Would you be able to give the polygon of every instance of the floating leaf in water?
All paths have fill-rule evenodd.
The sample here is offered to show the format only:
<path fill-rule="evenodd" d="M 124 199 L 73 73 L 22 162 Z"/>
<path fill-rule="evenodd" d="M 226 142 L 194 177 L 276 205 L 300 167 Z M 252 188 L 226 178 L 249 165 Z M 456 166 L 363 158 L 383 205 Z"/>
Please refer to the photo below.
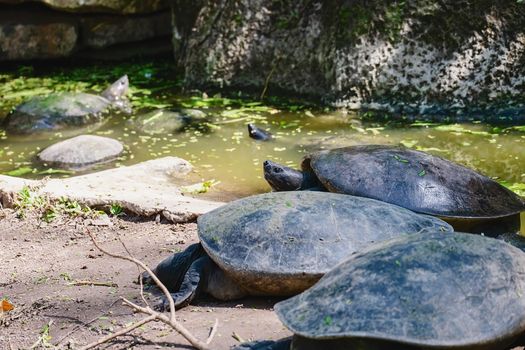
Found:
<path fill-rule="evenodd" d="M 381 130 L 385 130 L 384 129 L 383 127 L 376 127 L 374 128 L 367 128 L 364 130 L 369 131 L 374 135 L 379 135 Z"/>
<path fill-rule="evenodd" d="M 29 167 L 20 167 L 20 168 L 4 173 L 9 176 L 14 176 L 16 177 L 21 176 L 34 172 L 34 169 Z"/>
<path fill-rule="evenodd" d="M 422 177 L 426 175 L 426 171 L 425 170 L 421 170 L 418 174 L 418 176 Z"/>
<path fill-rule="evenodd" d="M 418 142 L 417 140 L 401 140 L 400 143 L 402 145 L 405 147 L 410 148 L 414 147 Z"/>
<path fill-rule="evenodd" d="M 56 169 L 50 168 L 45 170 L 37 172 L 37 174 L 42 175 L 61 174 L 65 174 L 67 175 L 74 174 L 74 171 L 67 170 L 61 169 Z"/>
<path fill-rule="evenodd" d="M 416 150 L 429 153 L 433 152 L 437 152 L 448 153 L 451 151 L 443 149 L 442 149 L 435 147 L 430 147 L 416 146 Z"/>
<path fill-rule="evenodd" d="M 425 127 L 438 125 L 437 123 L 427 122 L 420 121 L 416 121 L 416 122 L 410 124 L 411 127 Z"/>
<path fill-rule="evenodd" d="M 304 112 L 305 115 L 309 117 L 313 117 L 312 118 L 316 116 L 310 111 L 308 110 Z"/>
<path fill-rule="evenodd" d="M 517 194 L 523 197 L 525 197 L 525 183 L 510 183 L 507 181 L 501 180 L 503 181 L 499 181 L 500 184 L 506 187 Z"/>
<path fill-rule="evenodd" d="M 457 124 L 452 124 L 450 125 L 441 125 L 437 126 L 434 128 L 435 130 L 452 132 L 457 133 L 466 133 L 474 135 L 488 136 L 492 134 L 485 131 L 479 131 L 467 129 L 461 125 Z"/>
<path fill-rule="evenodd" d="M 525 125 L 520 125 L 522 126 L 515 126 L 509 127 L 504 129 L 503 131 L 514 131 L 525 132 Z"/>

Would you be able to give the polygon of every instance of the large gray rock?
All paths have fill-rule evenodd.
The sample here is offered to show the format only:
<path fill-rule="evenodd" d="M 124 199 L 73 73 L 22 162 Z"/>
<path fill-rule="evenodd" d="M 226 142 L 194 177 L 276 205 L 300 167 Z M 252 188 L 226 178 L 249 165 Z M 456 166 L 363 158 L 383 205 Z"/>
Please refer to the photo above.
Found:
<path fill-rule="evenodd" d="M 114 52 L 116 47 L 127 53 L 127 57 L 143 55 L 148 55 L 155 52 L 156 48 L 151 48 L 153 38 L 168 45 L 170 44 L 171 20 L 169 10 L 164 7 L 160 8 L 158 12 L 128 15 L 103 13 L 84 13 L 83 10 L 96 10 L 89 8 L 82 8 L 96 1 L 63 1 L 64 5 L 77 3 L 79 13 L 72 13 L 55 10 L 43 6 L 27 5 L 12 6 L 1 4 L 4 0 L 0 0 L 0 60 L 20 60 L 49 59 L 72 56 L 77 54 L 86 57 L 86 53 L 97 52 L 102 48 L 108 48 Z M 148 47 L 142 47 L 138 53 L 135 49 L 136 44 L 126 48 L 116 44 L 133 43 L 143 43 L 147 40 Z M 118 5 L 119 1 L 106 1 L 107 5 Z M 162 3 L 153 1 L 143 1 L 144 7 L 149 3 Z M 157 48 L 160 43 L 153 42 Z M 127 3 L 131 6 L 133 2 L 122 2 Z"/>
<path fill-rule="evenodd" d="M 157 37 L 166 36 L 170 35 L 170 28 L 171 18 L 168 12 L 161 12 L 153 15 L 138 17 L 123 17 L 119 16 L 89 17 L 82 19 L 81 24 L 81 32 L 83 40 L 83 44 L 95 48 L 101 48 L 110 46 L 119 43 L 135 42 Z"/>
<path fill-rule="evenodd" d="M 525 5 L 513 0 L 494 2 L 417 0 L 401 2 L 361 1 L 298 1 L 288 2 L 265 0 L 217 1 L 203 0 L 191 3 L 178 0 L 174 2 L 174 37 L 175 56 L 186 73 L 186 84 L 194 86 L 218 86 L 262 88 L 269 82 L 271 94 L 273 88 L 324 99 L 336 106 L 385 110 L 406 114 L 421 112 L 441 116 L 465 110 L 501 121 L 506 119 L 524 120 L 525 84 Z M 516 108 L 507 107 L 508 102 Z"/>
<path fill-rule="evenodd" d="M 0 23 L 0 60 L 25 60 L 47 58 L 56 58 L 68 56 L 73 52 L 77 43 L 78 35 L 75 25 L 65 22 L 63 23 L 35 23 L 31 24 L 25 23 Z"/>
<path fill-rule="evenodd" d="M 110 138 L 93 135 L 81 135 L 76 137 L 59 142 L 48 147 L 38 154 L 39 160 L 50 166 L 69 169 L 87 168 L 101 163 L 110 161 L 116 158 L 122 153 L 124 148 L 122 144 L 118 141 Z"/>
<path fill-rule="evenodd" d="M 55 9 L 74 12 L 114 12 L 126 14 L 147 13 L 153 12 L 165 9 L 169 6 L 168 0 L 0 0 L 0 3 L 16 4 L 31 3 L 41 3 Z"/>

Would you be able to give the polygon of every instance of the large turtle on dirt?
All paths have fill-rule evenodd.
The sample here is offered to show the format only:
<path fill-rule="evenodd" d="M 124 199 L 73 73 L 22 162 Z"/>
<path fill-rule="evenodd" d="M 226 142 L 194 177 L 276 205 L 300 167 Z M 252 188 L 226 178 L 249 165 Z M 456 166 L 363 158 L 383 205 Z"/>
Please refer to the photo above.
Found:
<path fill-rule="evenodd" d="M 229 300 L 251 295 L 287 296 L 297 294 L 314 284 L 321 276 L 353 253 L 363 250 L 372 243 L 411 233 L 422 233 L 435 230 L 452 231 L 451 227 L 443 221 L 434 217 L 417 214 L 400 207 L 371 199 L 324 192 L 305 191 L 301 192 L 276 192 L 257 195 L 237 200 L 198 217 L 198 233 L 200 242 L 166 259 L 155 268 L 154 272 L 172 293 L 177 308 L 189 303 L 201 293 L 205 292 L 220 300 Z"/>
<path fill-rule="evenodd" d="M 69 92 L 57 93 L 32 98 L 18 106 L 4 119 L 4 127 L 9 133 L 18 134 L 30 134 L 45 131 L 53 131 L 63 129 L 69 127 L 80 127 L 100 122 L 105 113 L 112 107 L 127 113 L 131 111 L 129 103 L 125 96 L 129 87 L 129 82 L 126 74 L 111 85 L 103 92 L 99 95 L 84 93 L 73 93 Z"/>
<path fill-rule="evenodd" d="M 417 212 L 441 217 L 453 225 L 456 229 L 471 232 L 499 233 L 519 230 L 519 213 L 525 210 L 525 201 L 514 193 L 491 179 L 463 166 L 430 154 L 401 147 L 378 145 L 366 145 L 333 149 L 310 154 L 303 159 L 300 171 L 268 161 L 264 161 L 264 177 L 275 191 L 301 190 L 314 188 L 327 190 L 333 192 L 372 198 L 398 205 Z"/>
<path fill-rule="evenodd" d="M 409 235 L 374 245 L 364 252 L 356 254 L 329 272 L 315 285 L 303 293 L 275 305 L 275 311 L 280 319 L 294 334 L 291 349 L 296 350 L 322 349 L 326 350 L 367 349 L 453 349 L 461 350 L 505 349 L 525 331 L 525 254 L 520 250 L 502 241 L 482 236 L 463 233 L 445 234 L 436 232 L 423 235 Z"/>

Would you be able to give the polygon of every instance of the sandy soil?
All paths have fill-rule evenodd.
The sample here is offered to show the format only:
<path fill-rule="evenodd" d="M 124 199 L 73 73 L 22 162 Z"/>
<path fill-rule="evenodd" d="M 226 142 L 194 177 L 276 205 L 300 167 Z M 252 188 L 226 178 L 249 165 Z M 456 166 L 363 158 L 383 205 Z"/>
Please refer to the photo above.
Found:
<path fill-rule="evenodd" d="M 123 296 L 137 302 L 140 298 L 140 287 L 135 283 L 139 271 L 133 264 L 103 255 L 94 246 L 84 230 L 89 229 L 108 250 L 119 252 L 124 252 L 119 239 L 124 242 L 131 253 L 152 267 L 165 257 L 197 241 L 195 224 L 176 225 L 130 217 L 111 218 L 108 226 L 93 225 L 91 221 L 83 219 L 61 219 L 47 225 L 36 217 L 19 220 L 11 210 L 0 211 L 0 263 L 0 299 L 6 296 L 14 306 L 13 310 L 0 315 L 0 349 L 26 349 L 37 343 L 36 348 L 44 348 L 42 340 L 43 328 L 48 325 L 50 338 L 47 342 L 59 348 L 76 348 L 94 341 L 142 318 L 121 303 L 119 297 Z M 206 299 L 177 312 L 178 319 L 200 339 L 205 339 L 217 318 L 219 322 L 218 331 L 212 343 L 214 349 L 228 349 L 243 340 L 260 339 L 278 339 L 290 335 L 272 311 L 272 306 L 278 300 L 266 298 L 249 298 L 227 303 Z M 132 336 L 123 336 L 100 349 L 157 349 L 167 347 L 175 349 L 189 349 L 188 343 L 172 330 L 160 323 L 150 323 L 134 331 Z M 145 296 L 153 305 L 158 301 L 159 294 L 154 290 Z M 96 282 L 103 285 L 74 285 L 81 281 Z"/>

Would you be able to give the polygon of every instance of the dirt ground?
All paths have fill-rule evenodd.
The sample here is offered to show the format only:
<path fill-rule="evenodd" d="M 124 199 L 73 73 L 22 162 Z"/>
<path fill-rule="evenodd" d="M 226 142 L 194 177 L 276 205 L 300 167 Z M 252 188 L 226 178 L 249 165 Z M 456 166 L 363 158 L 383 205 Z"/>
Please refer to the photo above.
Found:
<path fill-rule="evenodd" d="M 106 335 L 143 317 L 121 304 L 120 295 L 139 303 L 140 297 L 140 286 L 135 283 L 139 272 L 134 264 L 103 255 L 94 246 L 85 232 L 88 228 L 107 249 L 116 252 L 124 252 L 119 237 L 133 255 L 153 267 L 162 259 L 196 241 L 196 223 L 177 225 L 126 216 L 99 222 L 82 219 L 60 219 L 48 225 L 37 218 L 18 219 L 12 210 L 3 209 L 0 220 L 0 299 L 6 297 L 14 306 L 14 310 L 0 314 L 0 349 L 56 348 L 61 349 L 77 348 L 101 338 Z M 290 335 L 271 310 L 277 300 L 268 298 L 248 298 L 228 303 L 206 299 L 176 312 L 178 319 L 201 340 L 206 339 L 216 319 L 219 323 L 217 332 L 212 343 L 213 349 L 228 349 L 243 340 L 260 339 L 278 339 Z M 123 336 L 99 349 L 189 349 L 189 345 L 183 338 L 162 323 L 149 323 L 134 331 L 131 336 Z M 159 301 L 159 294 L 155 291 L 147 291 L 146 297 L 152 305 Z M 50 338 L 46 338 L 46 324 Z"/>

